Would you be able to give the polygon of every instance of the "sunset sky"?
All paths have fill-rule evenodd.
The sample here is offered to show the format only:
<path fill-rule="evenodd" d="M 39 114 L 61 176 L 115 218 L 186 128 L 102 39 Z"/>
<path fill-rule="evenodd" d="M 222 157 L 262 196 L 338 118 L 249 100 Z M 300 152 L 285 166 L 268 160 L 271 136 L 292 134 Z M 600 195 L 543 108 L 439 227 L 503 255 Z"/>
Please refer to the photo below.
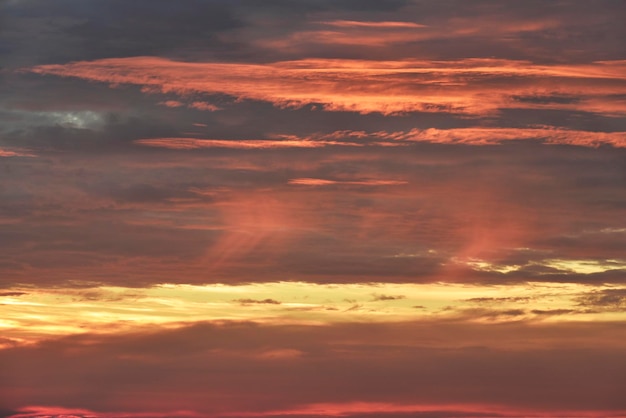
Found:
<path fill-rule="evenodd" d="M 0 0 L 0 417 L 128 418 L 499 417 L 626 417 L 626 2 L 620 0 Z"/>

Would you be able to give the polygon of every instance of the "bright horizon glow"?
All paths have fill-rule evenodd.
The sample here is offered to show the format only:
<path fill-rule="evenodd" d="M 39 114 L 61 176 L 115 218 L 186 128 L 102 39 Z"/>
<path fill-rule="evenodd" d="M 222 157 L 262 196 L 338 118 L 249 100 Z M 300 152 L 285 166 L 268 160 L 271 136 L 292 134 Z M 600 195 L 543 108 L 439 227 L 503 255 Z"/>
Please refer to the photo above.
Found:
<path fill-rule="evenodd" d="M 587 295 L 613 289 L 626 289 L 618 286 L 594 286 L 578 284 L 533 282 L 517 285 L 482 285 L 443 283 L 421 284 L 368 283 L 356 284 L 317 284 L 301 282 L 271 282 L 229 286 L 224 284 L 205 285 L 163 284 L 141 289 L 105 286 L 81 289 L 37 288 L 14 288 L 9 291 L 24 294 L 19 296 L 0 296 L 0 313 L 4 319 L 0 325 L 4 336 L 20 343 L 29 343 L 52 337 L 88 332 L 101 333 L 129 331 L 155 325 L 173 327 L 200 321 L 250 321 L 268 324 L 298 324 L 321 325 L 345 322 L 398 322 L 446 320 L 473 323 L 503 323 L 511 321 L 530 321 L 534 323 L 605 321 L 622 321 L 626 319 L 626 312 L 618 310 L 592 311 L 587 307 L 581 306 L 580 299 Z"/>

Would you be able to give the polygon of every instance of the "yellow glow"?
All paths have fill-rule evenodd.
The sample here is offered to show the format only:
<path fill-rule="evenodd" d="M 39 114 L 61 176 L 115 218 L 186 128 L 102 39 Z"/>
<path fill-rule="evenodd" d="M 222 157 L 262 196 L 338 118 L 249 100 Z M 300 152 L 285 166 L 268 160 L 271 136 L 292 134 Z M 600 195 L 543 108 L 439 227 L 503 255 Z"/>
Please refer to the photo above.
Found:
<path fill-rule="evenodd" d="M 571 273 L 586 274 L 600 273 L 612 270 L 626 269 L 626 261 L 613 259 L 601 261 L 595 260 L 556 259 L 555 259 L 549 259 L 531 264 L 535 265 L 544 266 Z M 466 265 L 475 270 L 481 271 L 496 272 L 505 274 L 511 272 L 516 271 L 524 266 L 518 265 L 509 265 L 492 263 L 480 259 L 470 258 L 468 259 L 453 259 L 454 263 Z"/>
<path fill-rule="evenodd" d="M 470 259 L 463 263 L 471 267 L 476 270 L 485 271 L 490 271 L 502 273 L 507 273 L 518 270 L 522 266 L 518 265 L 504 265 L 492 264 L 482 260 Z"/>
<path fill-rule="evenodd" d="M 271 282 L 236 286 L 220 284 L 210 285 L 185 285 L 165 284 L 143 289 L 116 287 L 100 287 L 85 289 L 39 289 L 17 288 L 9 290 L 25 293 L 18 297 L 0 297 L 0 327 L 3 331 L 3 337 L 26 343 L 36 341 L 42 338 L 86 332 L 104 333 L 125 331 L 152 325 L 175 327 L 193 322 L 233 320 L 283 324 L 326 324 L 342 322 L 395 322 L 445 319 L 458 321 L 487 323 L 526 320 L 537 322 L 614 320 L 621 321 L 626 320 L 626 312 L 586 309 L 580 305 L 580 296 L 592 292 L 599 292 L 616 287 L 560 283 L 531 283 L 511 285 L 472 285 L 441 283 L 419 284 L 402 284 L 382 283 L 325 285 L 299 282 Z M 472 261 L 476 267 L 489 268 L 487 264 L 480 261 Z"/>
<path fill-rule="evenodd" d="M 561 270 L 565 270 L 569 272 L 585 274 L 599 273 L 611 270 L 622 269 L 626 269 L 626 261 L 616 260 L 607 260 L 603 262 L 594 260 L 575 260 L 553 259 L 551 260 L 546 260 L 544 265 Z"/>

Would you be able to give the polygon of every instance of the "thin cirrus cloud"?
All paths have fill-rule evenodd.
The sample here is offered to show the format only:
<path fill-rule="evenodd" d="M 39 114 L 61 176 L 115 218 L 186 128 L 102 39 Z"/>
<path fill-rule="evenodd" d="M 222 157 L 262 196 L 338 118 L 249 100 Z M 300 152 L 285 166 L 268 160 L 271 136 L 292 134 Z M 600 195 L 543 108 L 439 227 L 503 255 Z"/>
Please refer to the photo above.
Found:
<path fill-rule="evenodd" d="M 327 21 L 319 22 L 320 24 L 330 26 L 344 28 L 352 28 L 356 27 L 361 28 L 421 28 L 428 26 L 413 22 L 397 21 L 365 21 L 343 20 L 334 20 L 332 21 Z"/>
<path fill-rule="evenodd" d="M 4 149 L 0 148 L 0 158 L 5 157 L 35 157 L 36 155 L 26 150 L 18 149 Z"/>
<path fill-rule="evenodd" d="M 236 140 L 214 139 L 180 138 L 153 138 L 151 139 L 140 139 L 135 141 L 136 144 L 145 146 L 181 150 L 187 150 L 209 148 L 255 149 L 301 148 L 318 148 L 333 145 L 354 146 L 358 146 L 358 144 L 344 142 L 330 141 L 313 141 L 304 139 L 288 140 Z"/>
<path fill-rule="evenodd" d="M 321 186 L 344 185 L 373 186 L 380 186 L 399 185 L 406 184 L 406 181 L 392 180 L 379 180 L 375 179 L 367 180 L 333 180 L 314 178 L 297 178 L 293 179 L 290 179 L 288 183 L 293 185 L 312 186 Z"/>
<path fill-rule="evenodd" d="M 401 44 L 412 41 L 422 40 L 431 36 L 422 30 L 428 26 L 413 22 L 395 21 L 364 21 L 342 20 L 316 22 L 317 28 L 295 32 L 286 37 L 275 39 L 263 39 L 256 42 L 258 46 L 265 48 L 279 48 L 289 50 L 297 50 L 306 44 L 319 44 L 334 45 L 380 47 L 392 44 Z"/>
<path fill-rule="evenodd" d="M 300 107 L 306 105 L 319 105 L 326 111 L 350 111 L 362 113 L 376 112 L 388 115 L 409 112 L 446 112 L 478 116 L 490 115 L 507 108 L 530 109 L 556 109 L 612 115 L 626 115 L 626 102 L 621 98 L 626 92 L 626 61 L 607 61 L 583 64 L 538 65 L 523 61 L 484 58 L 449 61 L 425 61 L 421 60 L 377 61 L 335 59 L 311 59 L 263 64 L 205 63 L 184 62 L 154 57 L 130 57 L 37 66 L 23 71 L 104 82 L 114 85 L 125 84 L 141 86 L 147 92 L 175 93 L 181 95 L 192 93 L 225 94 L 240 100 L 245 99 L 269 102 L 279 107 Z M 571 100 L 550 100 L 552 96 L 571 97 Z M 506 89 L 501 87 L 503 79 L 508 81 Z"/>
<path fill-rule="evenodd" d="M 389 132 L 339 131 L 328 133 L 318 133 L 303 137 L 292 135 L 283 135 L 284 139 L 278 140 L 262 139 L 254 140 L 226 139 L 177 138 L 146 138 L 133 141 L 138 145 L 179 150 L 189 150 L 209 148 L 256 149 L 299 148 L 318 148 L 334 146 L 407 146 L 413 143 L 423 142 L 437 144 L 494 145 L 509 141 L 531 140 L 548 144 L 562 144 L 592 147 L 607 145 L 619 148 L 626 148 L 626 132 L 596 132 L 547 127 L 527 128 L 494 128 L 474 127 L 472 128 L 438 129 L 434 128 L 422 129 L 415 128 L 408 131 Z"/>

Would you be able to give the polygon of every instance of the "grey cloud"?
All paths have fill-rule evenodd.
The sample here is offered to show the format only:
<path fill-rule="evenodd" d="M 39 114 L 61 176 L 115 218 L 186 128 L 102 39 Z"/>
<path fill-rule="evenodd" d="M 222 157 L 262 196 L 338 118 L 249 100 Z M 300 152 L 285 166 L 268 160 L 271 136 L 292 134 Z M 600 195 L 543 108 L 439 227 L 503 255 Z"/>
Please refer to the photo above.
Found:
<path fill-rule="evenodd" d="M 159 410 L 193 410 L 214 416 L 231 411 L 273 411 L 322 402 L 349 403 L 366 398 L 371 402 L 393 403 L 410 398 L 416 403 L 443 404 L 465 403 L 506 404 L 512 408 L 548 410 L 619 410 L 626 407 L 620 392 L 626 370 L 622 348 L 604 346 L 604 339 L 624 331 L 614 324 L 554 325 L 538 329 L 521 325 L 492 326 L 460 324 L 342 324 L 327 326 L 266 326 L 227 323 L 221 325 L 199 324 L 181 329 L 120 336 L 92 335 L 75 336 L 44 342 L 36 346 L 0 349 L 0 359 L 5 366 L 0 371 L 0 384 L 3 404 L 10 408 L 33 404 L 81 406 L 96 411 L 150 411 L 156 395 L 161 399 Z M 546 342 L 544 334 L 562 346 L 542 345 L 541 349 L 528 348 L 522 342 Z M 285 358 L 263 356 L 277 350 L 298 351 L 300 356 Z M 587 332 L 586 346 L 576 349 L 581 332 Z M 511 349 L 496 347 L 509 341 Z M 468 392 L 468 385 L 481 390 Z M 26 384 L 34 390 L 22 391 Z M 149 388 L 150 398 L 142 395 Z M 132 404 L 125 401 L 132 394 Z M 48 381 L 56 382 L 51 389 Z"/>
<path fill-rule="evenodd" d="M 109 1 L 93 0 L 88 4 L 74 0 L 63 0 L 52 3 L 38 0 L 26 0 L 17 2 L 5 2 L 2 6 L 7 26 L 0 37 L 0 42 L 5 48 L 4 55 L 11 58 L 12 65 L 31 65 L 38 62 L 61 62 L 108 57 L 175 54 L 189 50 L 211 46 L 219 48 L 221 44 L 215 35 L 220 32 L 238 27 L 242 24 L 233 14 L 225 2 L 192 0 L 174 3 L 161 0 L 128 2 L 116 0 Z"/>
<path fill-rule="evenodd" d="M 569 309 L 556 309 L 542 310 L 538 310 L 534 309 L 536 310 L 531 310 L 531 313 L 538 315 L 545 315 L 549 316 L 556 315 L 564 315 L 573 313 L 577 312 L 577 311 Z"/>
<path fill-rule="evenodd" d="M 604 311 L 622 311 L 626 310 L 626 289 L 602 289 L 604 290 L 593 291 L 580 296 L 577 299 L 579 305 L 593 309 L 598 309 Z"/>
<path fill-rule="evenodd" d="M 523 103 L 544 104 L 549 104 L 553 103 L 560 104 L 568 104 L 580 102 L 580 98 L 575 97 L 571 96 L 551 95 L 535 95 L 533 96 L 511 96 L 515 100 Z"/>

